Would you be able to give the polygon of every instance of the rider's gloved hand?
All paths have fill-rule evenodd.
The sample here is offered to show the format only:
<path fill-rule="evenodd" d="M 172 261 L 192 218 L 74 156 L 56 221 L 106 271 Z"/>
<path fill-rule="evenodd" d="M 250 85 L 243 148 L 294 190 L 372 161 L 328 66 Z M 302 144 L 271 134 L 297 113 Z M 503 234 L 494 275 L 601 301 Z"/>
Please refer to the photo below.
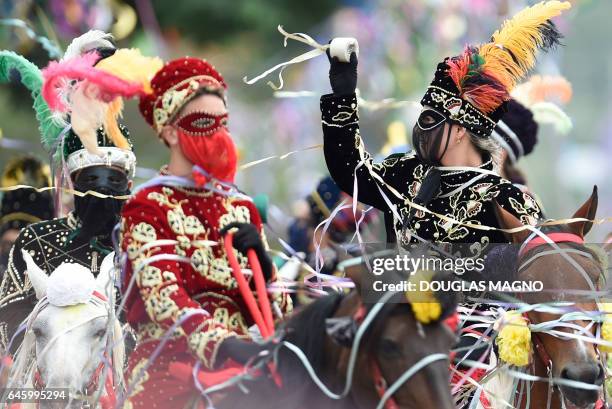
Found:
<path fill-rule="evenodd" d="M 228 337 L 222 341 L 219 347 L 217 355 L 217 362 L 220 364 L 230 359 L 240 364 L 244 365 L 248 363 L 253 363 L 268 356 L 272 353 L 272 349 L 275 344 L 271 341 L 261 344 L 251 341 L 242 340 L 235 337 Z"/>
<path fill-rule="evenodd" d="M 350 57 L 350 62 L 346 63 L 339 61 L 337 57 L 331 57 L 329 48 L 325 51 L 330 62 L 329 78 L 332 90 L 335 95 L 349 95 L 355 92 L 357 84 L 357 68 L 358 62 L 356 53 L 352 53 Z"/>
<path fill-rule="evenodd" d="M 249 249 L 254 249 L 260 263 L 265 280 L 268 281 L 272 278 L 273 272 L 273 264 L 266 251 L 260 234 L 253 224 L 247 223 L 233 222 L 222 228 L 220 232 L 222 236 L 226 236 L 227 232 L 233 229 L 237 229 L 238 230 L 233 232 L 233 247 L 246 256 Z"/>

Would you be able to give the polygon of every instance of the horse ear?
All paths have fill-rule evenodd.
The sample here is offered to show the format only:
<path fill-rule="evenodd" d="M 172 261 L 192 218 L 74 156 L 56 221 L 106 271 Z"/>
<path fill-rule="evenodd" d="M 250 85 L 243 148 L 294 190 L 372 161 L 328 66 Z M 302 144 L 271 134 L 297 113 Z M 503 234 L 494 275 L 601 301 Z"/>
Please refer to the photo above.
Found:
<path fill-rule="evenodd" d="M 592 193 L 590 197 L 576 212 L 573 216 L 573 218 L 583 218 L 591 220 L 595 218 L 596 213 L 598 204 L 598 189 L 596 185 L 593 188 Z M 589 222 L 581 221 L 582 222 L 570 223 L 569 226 L 570 230 L 581 237 L 583 237 L 589 232 L 592 227 L 593 223 Z"/>
<path fill-rule="evenodd" d="M 41 299 L 46 295 L 47 291 L 47 287 L 49 278 L 47 274 L 36 264 L 28 252 L 22 249 L 22 257 L 26 264 L 26 271 L 32 285 L 35 290 L 36 296 L 37 299 Z"/>
<path fill-rule="evenodd" d="M 115 253 L 114 251 L 105 256 L 101 264 L 99 273 L 96 279 L 96 287 L 102 292 L 108 296 L 112 290 L 113 285 L 115 276 L 115 268 L 114 259 Z"/>
<path fill-rule="evenodd" d="M 354 266 L 345 267 L 345 276 L 353 281 L 357 294 L 361 294 L 362 283 L 361 283 L 364 270 L 363 264 L 353 265 Z"/>
<path fill-rule="evenodd" d="M 495 213 L 499 226 L 504 229 L 512 229 L 521 227 L 525 226 L 518 218 L 508 211 L 503 208 L 495 201 Z M 505 236 L 513 243 L 517 244 L 522 243 L 527 239 L 530 234 L 530 231 L 526 229 L 513 233 L 508 233 L 504 232 Z"/>

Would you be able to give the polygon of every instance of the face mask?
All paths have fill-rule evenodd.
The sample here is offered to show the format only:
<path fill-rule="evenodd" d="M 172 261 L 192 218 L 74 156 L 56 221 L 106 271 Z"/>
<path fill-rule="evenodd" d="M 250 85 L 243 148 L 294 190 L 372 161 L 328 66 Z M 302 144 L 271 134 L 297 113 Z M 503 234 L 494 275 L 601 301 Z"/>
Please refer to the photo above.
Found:
<path fill-rule="evenodd" d="M 79 236 L 86 238 L 102 235 L 109 235 L 114 227 L 119 221 L 120 213 L 124 200 L 112 198 L 102 198 L 90 194 L 83 196 L 75 196 L 74 200 L 75 206 L 75 212 L 82 224 Z M 74 180 L 74 186 L 77 191 L 82 192 L 92 191 L 111 196 L 121 196 L 129 194 L 129 180 L 126 173 L 118 169 L 102 166 L 94 166 L 83 169 L 79 172 Z"/>
<path fill-rule="evenodd" d="M 200 167 L 212 177 L 221 181 L 233 183 L 237 166 L 237 153 L 235 145 L 227 128 L 228 113 L 217 115 L 204 112 L 192 112 L 178 119 L 176 123 L 178 130 L 179 141 L 182 151 L 189 161 Z"/>
<path fill-rule="evenodd" d="M 445 130 L 446 117 L 433 109 L 425 108 L 421 113 L 414 127 L 412 136 L 414 149 L 418 158 L 424 163 L 435 166 L 440 166 L 442 158 L 447 151 L 450 140 L 451 125 L 449 123 L 446 133 Z M 439 154 L 440 148 L 444 140 L 444 147 L 441 155 Z"/>

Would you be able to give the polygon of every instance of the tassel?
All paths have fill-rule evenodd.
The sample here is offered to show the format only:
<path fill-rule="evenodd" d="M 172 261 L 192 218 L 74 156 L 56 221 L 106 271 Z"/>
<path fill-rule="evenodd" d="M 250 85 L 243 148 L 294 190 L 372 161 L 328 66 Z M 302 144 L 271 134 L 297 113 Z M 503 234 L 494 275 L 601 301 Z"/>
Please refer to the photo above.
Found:
<path fill-rule="evenodd" d="M 605 341 L 612 342 L 612 303 L 602 303 L 602 310 L 605 314 L 603 317 L 603 321 L 601 325 L 601 338 Z M 610 353 L 612 352 L 612 346 L 603 345 L 599 345 L 599 349 L 601 352 Z"/>
<path fill-rule="evenodd" d="M 502 318 L 502 326 L 496 339 L 500 359 L 507 363 L 518 366 L 524 366 L 528 364 L 531 352 L 531 333 L 526 319 L 519 313 L 515 311 L 507 311 Z"/>
<path fill-rule="evenodd" d="M 411 305 L 412 310 L 418 322 L 422 324 L 428 324 L 437 321 L 440 317 L 442 313 L 442 306 L 431 290 L 425 291 L 416 290 L 414 291 L 406 291 L 405 296 L 407 300 Z M 415 283 L 417 289 L 420 289 L 420 282 L 425 281 L 430 282 L 433 277 L 434 273 L 429 271 L 420 270 L 410 277 L 410 282 Z"/>

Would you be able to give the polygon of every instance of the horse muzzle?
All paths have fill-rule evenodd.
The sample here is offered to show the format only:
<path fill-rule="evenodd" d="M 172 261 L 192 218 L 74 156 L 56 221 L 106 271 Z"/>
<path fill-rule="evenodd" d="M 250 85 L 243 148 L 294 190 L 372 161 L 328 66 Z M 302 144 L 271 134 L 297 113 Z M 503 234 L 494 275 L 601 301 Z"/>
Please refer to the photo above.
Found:
<path fill-rule="evenodd" d="M 595 362 L 590 363 L 572 363 L 565 366 L 561 372 L 561 378 L 566 380 L 579 382 L 602 387 L 605 377 L 605 371 L 601 364 Z M 578 386 L 574 387 L 569 385 L 561 385 L 560 388 L 567 402 L 572 404 L 576 409 L 589 408 L 594 408 L 600 396 L 601 389 L 590 389 L 582 388 Z"/>

